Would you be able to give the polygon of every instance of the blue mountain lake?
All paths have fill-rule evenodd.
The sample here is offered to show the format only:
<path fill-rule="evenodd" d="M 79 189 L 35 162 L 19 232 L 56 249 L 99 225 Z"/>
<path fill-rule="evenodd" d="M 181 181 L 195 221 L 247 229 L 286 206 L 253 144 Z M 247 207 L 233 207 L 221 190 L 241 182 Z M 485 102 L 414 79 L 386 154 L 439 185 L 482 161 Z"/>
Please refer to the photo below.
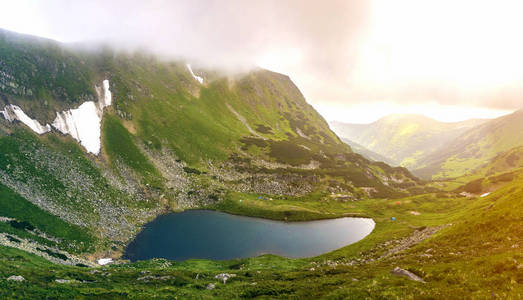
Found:
<path fill-rule="evenodd" d="M 192 258 L 222 260 L 257 256 L 263 254 L 274 254 L 291 258 L 310 257 L 331 251 L 356 242 L 371 233 L 375 225 L 372 219 L 347 217 L 334 219 L 302 222 L 285 222 L 227 214 L 220 212 L 204 210 L 190 210 L 179 213 L 171 213 L 160 216 L 151 222 L 146 224 L 144 228 L 128 246 L 123 257 L 134 261 L 155 258 L 164 258 L 174 260 L 184 260 Z"/>

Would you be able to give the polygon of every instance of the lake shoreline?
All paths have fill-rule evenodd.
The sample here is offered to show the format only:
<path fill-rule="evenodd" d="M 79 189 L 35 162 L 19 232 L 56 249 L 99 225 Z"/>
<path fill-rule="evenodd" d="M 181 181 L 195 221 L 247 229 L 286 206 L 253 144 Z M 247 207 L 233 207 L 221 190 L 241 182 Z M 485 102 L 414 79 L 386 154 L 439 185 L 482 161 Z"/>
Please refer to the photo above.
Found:
<path fill-rule="evenodd" d="M 322 219 L 310 221 L 301 221 L 287 222 L 279 220 L 230 214 L 226 212 L 202 209 L 193 209 L 178 213 L 171 213 L 162 215 L 144 226 L 142 231 L 126 246 L 123 258 L 133 262 L 158 258 L 163 258 L 176 261 L 190 259 L 228 260 L 255 257 L 265 253 L 281 256 L 290 259 L 315 257 L 342 248 L 359 241 L 373 232 L 376 224 L 372 219 L 368 218 L 343 216 L 339 218 Z"/>

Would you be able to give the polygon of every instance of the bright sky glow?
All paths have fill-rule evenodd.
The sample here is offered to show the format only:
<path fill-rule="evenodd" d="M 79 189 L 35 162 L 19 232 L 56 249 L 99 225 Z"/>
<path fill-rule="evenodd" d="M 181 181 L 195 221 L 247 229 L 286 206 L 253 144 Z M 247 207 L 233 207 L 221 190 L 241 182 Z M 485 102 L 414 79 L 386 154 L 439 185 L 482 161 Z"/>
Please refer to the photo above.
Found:
<path fill-rule="evenodd" d="M 523 9 L 523 1 L 501 1 L 446 0 L 430 1 L 410 0 L 375 0 L 373 7 L 372 22 L 368 35 L 360 51 L 358 77 L 371 85 L 376 84 L 388 86 L 399 86 L 402 82 L 437 81 L 458 86 L 465 91 L 473 91 L 490 87 L 502 86 L 515 80 L 523 82 L 523 39 L 519 38 L 523 24 L 521 13 Z"/>
<path fill-rule="evenodd" d="M 255 65 L 289 75 L 312 105 L 328 120 L 367 123 L 389 113 L 418 113 L 444 121 L 455 121 L 470 118 L 496 117 L 523 107 L 523 40 L 521 36 L 523 25 L 523 0 L 412 0 L 328 1 L 314 2 L 269 0 L 249 3 L 241 0 L 206 1 L 199 3 L 188 0 L 167 1 L 111 0 L 70 1 L 64 0 L 21 0 L 4 2 L 0 11 L 0 28 L 70 42 L 99 40 L 124 49 L 144 47 L 162 55 L 187 57 L 191 62 Z"/>
<path fill-rule="evenodd" d="M 441 105 L 437 103 L 430 103 L 405 105 L 401 105 L 389 102 L 372 102 L 368 104 L 358 104 L 348 107 L 344 105 L 337 106 L 336 104 L 322 105 L 316 105 L 314 106 L 322 116 L 329 116 L 329 121 L 339 121 L 343 122 L 364 124 L 371 123 L 385 116 L 392 114 L 417 114 L 427 116 L 442 122 L 455 122 L 469 119 L 482 118 L 496 118 L 514 112 L 511 110 L 505 110 L 491 109 L 479 107 L 468 107 L 445 105 Z"/>
<path fill-rule="evenodd" d="M 2 1 L 0 12 L 0 28 L 17 32 L 22 33 L 60 40 L 58 35 L 49 29 L 48 22 L 44 19 L 40 8 L 44 3 L 44 1 L 30 0 L 18 0 L 16 1 Z"/>

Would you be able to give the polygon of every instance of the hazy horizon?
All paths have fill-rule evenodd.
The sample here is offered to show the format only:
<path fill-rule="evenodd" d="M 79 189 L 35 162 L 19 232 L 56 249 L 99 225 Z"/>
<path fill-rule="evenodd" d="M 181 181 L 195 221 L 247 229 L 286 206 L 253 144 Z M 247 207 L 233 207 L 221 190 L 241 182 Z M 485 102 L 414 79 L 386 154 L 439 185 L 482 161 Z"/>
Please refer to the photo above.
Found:
<path fill-rule="evenodd" d="M 319 3 L 298 1 L 251 3 L 236 0 L 199 2 L 154 0 L 144 3 L 137 1 L 92 1 L 81 3 L 62 0 L 44 1 L 29 0 L 5 4 L 0 14 L 0 28 L 45 37 L 68 43 L 81 42 L 104 42 L 118 49 L 132 50 L 145 49 L 167 58 L 185 58 L 196 64 L 243 69 L 257 66 L 289 75 L 312 105 L 328 120 L 355 123 L 370 123 L 389 114 L 420 114 L 445 122 L 459 121 L 475 118 L 493 118 L 513 112 L 523 106 L 523 44 L 517 37 L 523 22 L 517 13 L 523 5 L 516 1 L 486 1 L 479 3 L 472 1 L 394 1 L 331 1 Z"/>

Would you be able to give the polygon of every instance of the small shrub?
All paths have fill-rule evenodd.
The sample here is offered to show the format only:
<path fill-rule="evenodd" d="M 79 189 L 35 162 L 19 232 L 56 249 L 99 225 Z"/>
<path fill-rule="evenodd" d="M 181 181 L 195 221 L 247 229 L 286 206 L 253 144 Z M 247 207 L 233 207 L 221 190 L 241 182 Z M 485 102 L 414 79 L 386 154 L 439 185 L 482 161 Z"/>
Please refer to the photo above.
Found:
<path fill-rule="evenodd" d="M 8 223 L 14 228 L 23 230 L 27 230 L 31 231 L 35 229 L 35 227 L 28 222 L 26 221 L 19 221 L 13 220 Z"/>
<path fill-rule="evenodd" d="M 188 174 L 192 174 L 201 175 L 202 173 L 202 172 L 196 169 L 188 167 L 184 167 L 183 170 Z"/>
<path fill-rule="evenodd" d="M 264 134 L 271 134 L 272 132 L 272 128 L 264 125 L 262 124 L 258 124 L 256 128 L 256 132 L 257 131 Z"/>

